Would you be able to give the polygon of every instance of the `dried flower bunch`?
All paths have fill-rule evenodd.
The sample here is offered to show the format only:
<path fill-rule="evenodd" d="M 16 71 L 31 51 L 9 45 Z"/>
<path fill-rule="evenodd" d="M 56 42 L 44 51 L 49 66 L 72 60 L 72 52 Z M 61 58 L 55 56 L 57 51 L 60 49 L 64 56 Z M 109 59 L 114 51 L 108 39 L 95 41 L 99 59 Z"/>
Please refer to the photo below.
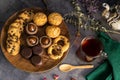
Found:
<path fill-rule="evenodd" d="M 77 0 L 82 4 L 82 8 L 83 6 L 86 10 L 87 14 L 93 17 L 95 17 L 94 14 L 98 13 L 100 8 L 99 7 L 101 6 L 102 2 L 102 0 Z"/>
<path fill-rule="evenodd" d="M 98 31 L 102 31 L 107 33 L 111 33 L 120 34 L 120 32 L 113 30 L 109 30 L 105 27 L 102 25 L 100 21 L 93 18 L 91 19 L 90 17 L 84 27 L 85 30 L 89 30 Z"/>
<path fill-rule="evenodd" d="M 92 14 L 97 12 L 99 8 L 97 5 L 98 3 L 99 5 L 99 1 L 95 0 L 89 1 L 91 0 L 79 0 L 80 1 L 85 4 L 83 5 L 87 7 L 91 7 L 92 8 L 87 8 L 87 9 L 90 14 L 89 13 L 87 17 L 83 12 L 82 12 L 80 7 L 79 4 L 78 0 L 73 0 L 72 0 L 72 4 L 75 10 L 76 11 L 74 11 L 70 13 L 65 14 L 64 17 L 64 18 L 66 22 L 75 25 L 73 26 L 77 26 L 77 36 L 81 35 L 80 34 L 80 28 L 84 28 L 86 30 L 101 31 L 109 33 L 113 33 L 120 34 L 120 32 L 115 31 L 113 30 L 109 30 L 105 27 L 103 26 L 99 20 L 96 20 L 92 15 L 91 17 Z"/>
<path fill-rule="evenodd" d="M 87 18 L 81 10 L 81 9 L 77 0 L 72 0 L 72 5 L 73 3 L 74 9 L 76 11 L 74 11 L 70 13 L 65 14 L 64 16 L 64 20 L 68 23 L 70 23 L 74 25 L 74 26 L 78 26 L 77 30 L 77 34 L 79 37 L 80 33 L 79 35 L 80 30 L 79 32 L 80 28 L 82 28 L 84 26 L 86 18 Z"/>

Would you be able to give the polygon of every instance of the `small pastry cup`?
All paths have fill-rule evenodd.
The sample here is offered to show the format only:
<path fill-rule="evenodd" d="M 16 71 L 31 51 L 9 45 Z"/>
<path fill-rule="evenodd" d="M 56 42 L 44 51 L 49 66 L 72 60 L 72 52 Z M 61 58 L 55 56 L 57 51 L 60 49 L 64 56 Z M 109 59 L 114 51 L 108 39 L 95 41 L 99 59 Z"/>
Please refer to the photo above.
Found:
<path fill-rule="evenodd" d="M 38 32 L 38 28 L 36 24 L 32 23 L 28 23 L 26 27 L 26 32 L 31 35 L 34 34 L 36 34 Z"/>
<path fill-rule="evenodd" d="M 33 46 L 37 45 L 39 41 L 38 42 L 39 38 L 36 36 L 28 36 L 26 40 L 26 41 L 28 45 L 29 46 Z"/>
<path fill-rule="evenodd" d="M 41 38 L 40 36 L 40 43 L 41 47 L 46 48 L 48 48 L 52 43 L 52 39 L 50 37 L 46 36 L 42 36 Z"/>

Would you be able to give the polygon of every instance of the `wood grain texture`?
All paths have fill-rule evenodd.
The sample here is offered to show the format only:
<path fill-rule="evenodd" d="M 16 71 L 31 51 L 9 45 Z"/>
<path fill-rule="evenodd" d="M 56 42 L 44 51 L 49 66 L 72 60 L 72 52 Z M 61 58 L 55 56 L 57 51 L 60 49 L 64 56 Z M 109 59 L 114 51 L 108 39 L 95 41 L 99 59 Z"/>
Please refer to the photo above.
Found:
<path fill-rule="evenodd" d="M 39 12 L 43 12 L 47 14 L 48 16 L 49 12 L 50 11 L 46 11 L 39 8 L 28 8 L 24 9 L 20 11 L 19 11 L 14 14 L 8 19 L 3 27 L 1 34 L 1 47 L 4 55 L 11 64 L 17 68 L 28 72 L 43 72 L 51 69 L 57 65 L 64 59 L 68 52 L 68 51 L 64 53 L 63 57 L 61 59 L 57 60 L 53 60 L 49 57 L 47 53 L 47 49 L 44 49 L 44 54 L 42 56 L 43 64 L 41 66 L 37 67 L 33 65 L 32 65 L 30 61 L 23 58 L 20 54 L 20 52 L 18 55 L 14 56 L 11 55 L 7 52 L 6 47 L 7 32 L 10 24 L 15 20 L 20 13 L 26 10 L 32 10 L 35 12 L 33 13 Z M 68 29 L 65 23 L 64 24 L 64 20 L 60 26 L 59 26 L 61 30 L 61 35 L 63 35 L 69 38 L 69 34 Z M 35 35 L 39 37 L 40 37 L 44 35 L 45 35 L 45 29 L 48 24 L 46 25 L 41 28 L 39 28 L 39 30 L 37 34 Z M 21 36 L 21 46 L 26 46 L 26 42 L 25 41 L 27 40 L 25 40 L 28 35 L 23 32 Z"/>

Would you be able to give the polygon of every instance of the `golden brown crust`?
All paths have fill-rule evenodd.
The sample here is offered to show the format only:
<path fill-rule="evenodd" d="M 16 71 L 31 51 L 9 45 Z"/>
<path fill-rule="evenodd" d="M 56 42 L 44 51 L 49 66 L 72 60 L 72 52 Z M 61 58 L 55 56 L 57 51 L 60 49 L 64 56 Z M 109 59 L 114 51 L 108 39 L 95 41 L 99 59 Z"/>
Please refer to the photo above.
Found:
<path fill-rule="evenodd" d="M 46 29 L 46 35 L 52 38 L 55 38 L 59 36 L 61 32 L 60 28 L 55 26 L 48 26 Z"/>
<path fill-rule="evenodd" d="M 23 19 L 25 22 L 28 22 L 32 20 L 34 15 L 35 14 L 31 11 L 26 11 L 22 12 L 19 16 L 19 18 Z"/>
<path fill-rule="evenodd" d="M 41 38 L 40 36 L 40 41 L 41 47 L 46 48 L 48 48 L 52 43 L 52 39 L 50 37 L 46 36 L 42 36 Z"/>
<path fill-rule="evenodd" d="M 56 60 L 56 59 L 60 59 L 63 55 L 63 54 L 61 50 L 61 46 L 56 44 L 52 44 L 48 49 L 48 54 L 52 60 L 53 59 Z M 53 52 L 53 50 L 54 50 L 54 51 Z"/>
<path fill-rule="evenodd" d="M 32 36 L 28 36 L 26 39 L 26 43 L 27 41 L 28 46 L 33 46 L 37 45 L 39 41 L 37 40 L 39 40 L 37 36 L 31 35 Z"/>
<path fill-rule="evenodd" d="M 62 14 L 60 14 L 56 12 L 49 14 L 48 18 L 48 22 L 52 25 L 57 26 L 61 24 L 63 19 L 61 15 Z"/>
<path fill-rule="evenodd" d="M 38 26 L 42 26 L 46 24 L 47 20 L 47 16 L 43 13 L 41 12 L 39 12 L 35 14 L 33 18 L 33 22 Z"/>
<path fill-rule="evenodd" d="M 53 43 L 56 44 L 63 46 L 62 47 L 62 51 L 63 53 L 67 51 L 69 49 L 70 43 L 67 37 L 66 37 L 62 35 L 58 36 L 57 38 L 55 38 Z M 62 45 L 57 42 L 62 41 L 65 43 Z"/>
<path fill-rule="evenodd" d="M 20 49 L 20 40 L 16 41 L 18 42 L 10 41 L 7 40 L 6 42 L 7 44 L 7 50 L 9 54 L 13 55 L 17 55 L 19 53 Z"/>

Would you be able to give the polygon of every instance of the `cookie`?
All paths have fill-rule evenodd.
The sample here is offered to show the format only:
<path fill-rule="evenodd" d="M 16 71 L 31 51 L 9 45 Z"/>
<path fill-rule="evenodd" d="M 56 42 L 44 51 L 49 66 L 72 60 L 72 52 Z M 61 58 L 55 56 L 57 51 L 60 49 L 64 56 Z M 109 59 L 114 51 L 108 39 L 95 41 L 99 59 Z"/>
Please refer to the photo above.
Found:
<path fill-rule="evenodd" d="M 32 48 L 33 52 L 33 54 L 38 55 L 39 55 L 39 56 L 43 54 L 43 49 L 40 45 L 36 45 L 38 46 L 35 46 Z"/>
<path fill-rule="evenodd" d="M 21 34 L 19 29 L 15 27 L 9 27 L 8 31 L 8 35 L 9 34 L 12 36 L 16 36 L 20 38 L 20 36 Z"/>
<path fill-rule="evenodd" d="M 39 56 L 36 55 L 31 58 L 31 63 L 36 66 L 38 66 L 42 65 L 42 58 Z"/>
<path fill-rule="evenodd" d="M 53 44 L 48 48 L 48 52 L 47 50 L 49 56 L 51 57 L 49 58 L 56 60 L 56 59 L 60 59 L 63 55 L 62 50 L 62 46 L 61 45 Z"/>
<path fill-rule="evenodd" d="M 22 19 L 26 22 L 28 22 L 32 20 L 34 15 L 35 14 L 31 11 L 25 11 L 21 13 L 18 17 Z"/>
<path fill-rule="evenodd" d="M 12 55 L 17 55 L 19 53 L 20 49 L 20 41 L 18 40 L 17 42 L 12 41 L 8 41 L 6 42 L 7 44 L 7 52 Z"/>
<path fill-rule="evenodd" d="M 8 33 L 7 41 L 11 40 L 12 41 L 17 42 L 20 38 L 17 36 L 13 35 L 13 36 L 9 34 Z"/>
<path fill-rule="evenodd" d="M 59 36 L 61 32 L 60 28 L 55 26 L 48 26 L 46 29 L 46 35 L 52 38 L 55 38 Z"/>
<path fill-rule="evenodd" d="M 48 18 L 48 22 L 52 25 L 57 26 L 61 24 L 63 19 L 61 15 L 62 14 L 56 13 L 58 12 L 54 12 L 50 14 L 49 14 Z"/>
<path fill-rule="evenodd" d="M 27 47 L 25 47 L 21 50 L 20 54 L 26 59 L 29 59 L 32 55 L 32 49 Z"/>
<path fill-rule="evenodd" d="M 47 22 L 47 17 L 44 13 L 40 12 L 39 12 L 35 14 L 33 18 L 33 22 L 38 26 L 42 26 L 46 24 Z"/>

